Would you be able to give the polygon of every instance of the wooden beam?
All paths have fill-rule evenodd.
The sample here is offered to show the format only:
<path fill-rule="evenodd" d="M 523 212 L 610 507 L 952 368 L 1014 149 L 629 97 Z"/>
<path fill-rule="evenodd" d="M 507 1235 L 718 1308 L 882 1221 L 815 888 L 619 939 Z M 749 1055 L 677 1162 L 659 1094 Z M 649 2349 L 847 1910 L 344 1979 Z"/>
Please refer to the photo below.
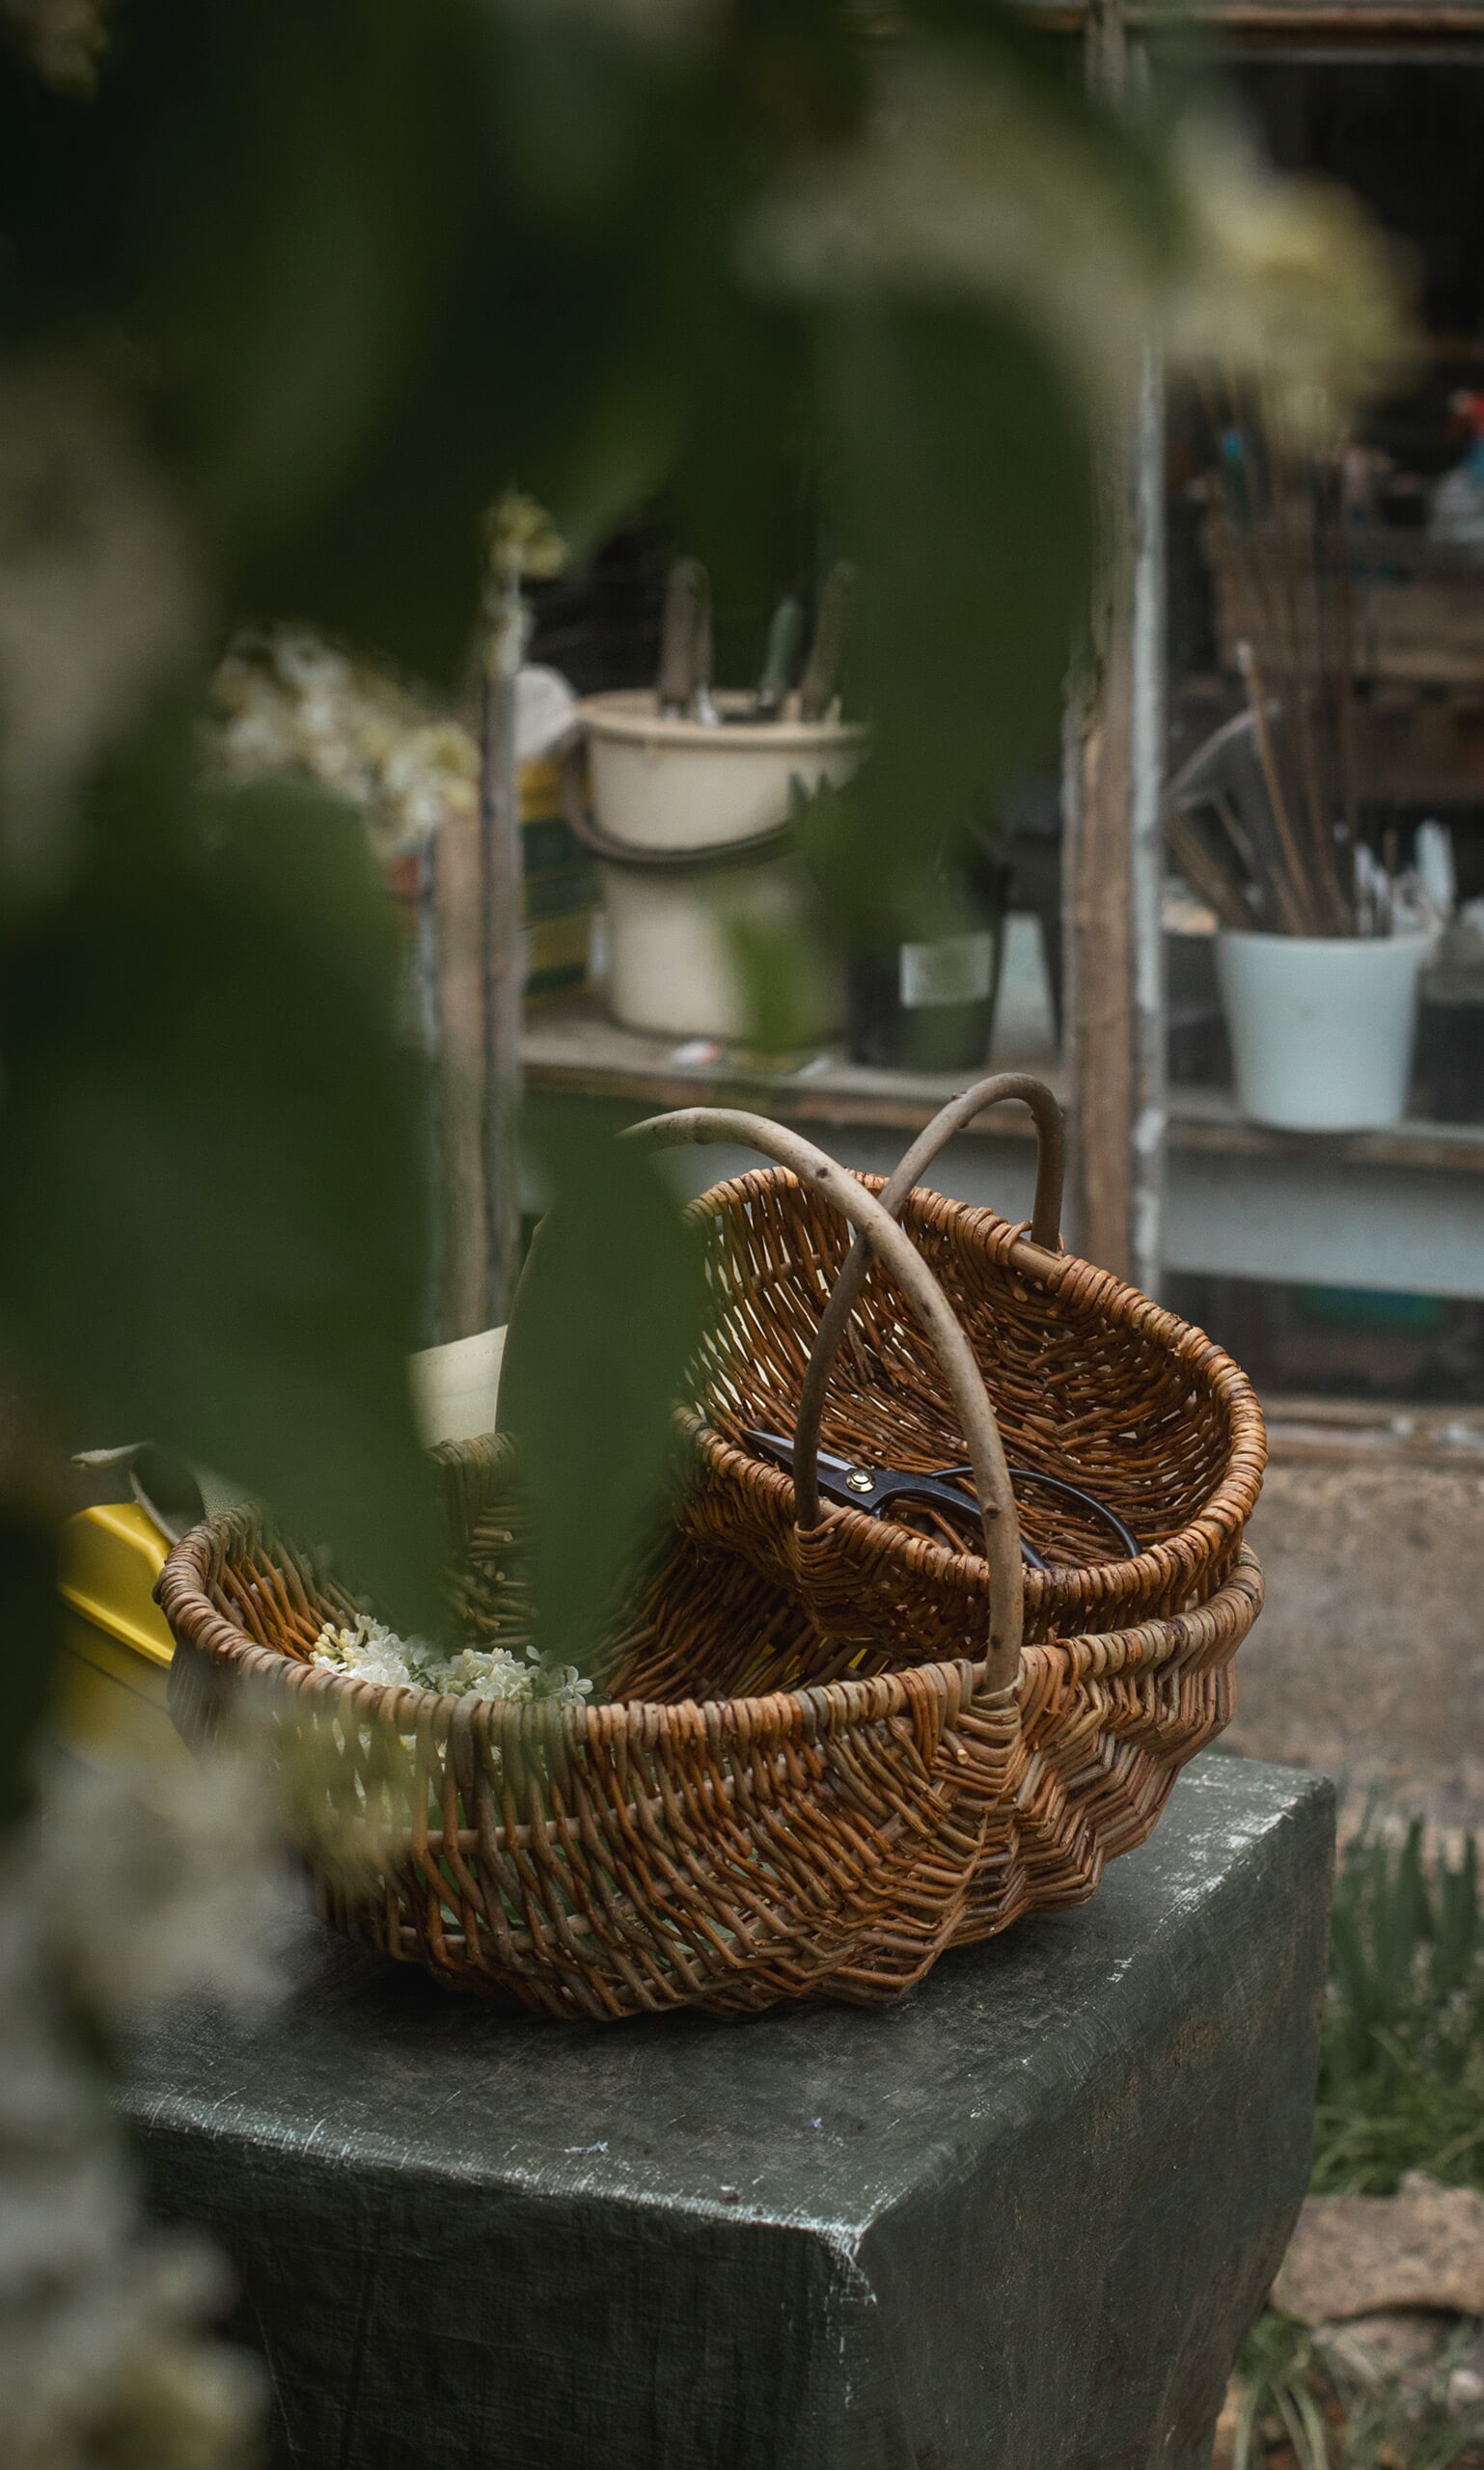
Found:
<path fill-rule="evenodd" d="M 1117 541 L 1110 545 L 1104 578 L 1111 588 L 1109 620 L 1085 678 L 1069 703 L 1064 785 L 1063 897 L 1066 985 L 1064 1057 L 1068 1080 L 1066 1229 L 1073 1248 L 1121 1277 L 1131 1275 L 1132 1130 L 1132 1040 L 1129 895 L 1132 679 L 1130 629 L 1116 622 L 1116 610 L 1126 602 L 1127 562 Z"/>
<path fill-rule="evenodd" d="M 1066 1228 L 1074 1248 L 1121 1277 L 1134 1276 L 1135 1139 L 1137 1109 L 1131 882 L 1136 677 L 1134 616 L 1138 561 L 1134 405 L 1126 418 L 1109 421 L 1099 458 L 1099 568 L 1087 640 L 1069 699 L 1064 752 L 1063 898 L 1066 987 L 1064 1046 L 1069 1084 Z M 1130 69 L 1125 22 L 1119 0 L 1106 0 L 1087 16 L 1086 75 L 1090 91 L 1118 109 L 1127 108 Z"/>
<path fill-rule="evenodd" d="M 438 830 L 433 854 L 437 948 L 442 1288 L 439 1335 L 445 1339 L 472 1335 L 487 1327 L 489 1236 L 486 1218 L 485 1120 L 485 985 L 480 810 L 476 799 L 449 806 Z"/>
<path fill-rule="evenodd" d="M 523 881 L 519 773 L 516 753 L 517 682 L 526 626 L 517 577 L 508 584 L 490 642 L 483 690 L 480 804 L 480 852 L 483 977 L 482 1020 L 483 1220 L 487 1251 L 484 1314 L 478 1329 L 508 1322 L 521 1264 L 519 1126 L 522 1087 L 521 1043 L 524 1004 Z"/>
<path fill-rule="evenodd" d="M 1450 37 L 1484 37 L 1484 1 L 1457 0 L 1457 5 L 1433 6 L 1430 0 L 1188 0 L 1175 16 L 1157 0 L 1133 0 L 1124 12 L 1124 23 L 1130 32 L 1178 33 L 1183 27 L 1298 38 L 1347 36 L 1424 41 Z M 1049 30 L 1068 34 L 1083 34 L 1102 13 L 1090 0 L 1017 0 L 1021 14 Z"/>
<path fill-rule="evenodd" d="M 1164 925 L 1167 683 L 1165 508 L 1166 468 L 1163 371 L 1152 350 L 1144 356 L 1132 444 L 1134 462 L 1129 584 L 1130 686 L 1129 875 L 1131 1007 L 1131 1180 L 1129 1249 L 1132 1281 L 1151 1296 L 1160 1293 L 1163 1270 L 1168 1127 L 1166 959 Z"/>

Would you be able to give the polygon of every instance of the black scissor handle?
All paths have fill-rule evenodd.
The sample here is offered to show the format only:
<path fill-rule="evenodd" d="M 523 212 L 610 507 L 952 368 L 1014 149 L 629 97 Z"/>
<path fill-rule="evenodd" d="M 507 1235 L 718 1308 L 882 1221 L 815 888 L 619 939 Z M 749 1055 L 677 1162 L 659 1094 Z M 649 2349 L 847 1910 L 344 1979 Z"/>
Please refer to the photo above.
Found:
<path fill-rule="evenodd" d="M 972 1479 L 973 1468 L 967 1464 L 923 1473 L 849 1464 L 833 1452 L 819 1451 L 816 1463 L 820 1495 L 836 1502 L 880 1518 L 894 1501 L 916 1499 L 942 1510 L 967 1523 L 978 1522 L 977 1505 L 949 1479 Z M 1126 1558 L 1137 1558 L 1140 1547 L 1113 1509 L 1081 1487 L 1038 1469 L 1010 1465 L 1011 1480 L 1040 1486 L 1098 1521 L 1113 1534 Z M 744 1438 L 792 1472 L 794 1444 L 784 1436 L 751 1428 Z M 1025 1565 L 1040 1572 L 1049 1567 L 1043 1556 L 1022 1537 L 1021 1551 Z"/>
<path fill-rule="evenodd" d="M 875 1472 L 875 1481 L 869 1493 L 850 1481 L 850 1474 L 840 1477 L 820 1469 L 820 1490 L 826 1496 L 865 1510 L 870 1515 L 882 1518 L 895 1502 L 916 1500 L 945 1512 L 960 1523 L 978 1524 L 978 1510 L 974 1498 L 933 1474 L 864 1469 L 851 1469 L 851 1473 Z M 1024 1565 L 1033 1570 L 1044 1571 L 1048 1564 L 1022 1534 L 1019 1545 Z"/>
<path fill-rule="evenodd" d="M 820 1451 L 817 1461 L 817 1483 L 822 1497 L 879 1519 L 895 1501 L 917 1499 L 937 1508 L 968 1525 L 978 1526 L 980 1514 L 976 1500 L 937 1474 L 880 1468 L 848 1462 L 832 1452 Z M 783 1436 L 754 1429 L 744 1437 L 792 1472 L 794 1444 Z M 1044 1572 L 1047 1563 L 1022 1534 L 1019 1551 L 1025 1567 Z M 972 1468 L 963 1469 L 972 1481 Z"/>
<path fill-rule="evenodd" d="M 1013 1482 L 1023 1482 L 1039 1486 L 1095 1518 L 1113 1534 L 1127 1558 L 1138 1558 L 1140 1548 L 1130 1530 L 1114 1511 L 1098 1497 L 1067 1480 L 1036 1469 L 1011 1463 L 1008 1469 Z M 972 1469 L 966 1466 L 942 1470 L 947 1475 L 972 1477 Z"/>

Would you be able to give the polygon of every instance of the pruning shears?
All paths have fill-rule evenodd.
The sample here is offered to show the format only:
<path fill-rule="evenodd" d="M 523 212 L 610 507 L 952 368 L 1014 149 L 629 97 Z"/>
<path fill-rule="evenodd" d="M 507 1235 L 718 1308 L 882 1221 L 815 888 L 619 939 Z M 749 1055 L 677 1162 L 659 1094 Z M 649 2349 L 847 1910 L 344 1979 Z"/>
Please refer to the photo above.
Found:
<path fill-rule="evenodd" d="M 881 1518 L 897 1502 L 917 1501 L 944 1513 L 969 1528 L 977 1528 L 980 1515 L 977 1503 L 953 1479 L 972 1479 L 973 1469 L 966 1462 L 922 1472 L 866 1465 L 821 1446 L 816 1458 L 819 1492 L 829 1500 Z M 1038 1487 L 1095 1519 L 1107 1528 L 1124 1557 L 1136 1558 L 1140 1548 L 1128 1528 L 1109 1506 L 1064 1479 L 1014 1465 L 1008 1468 L 1013 1484 Z M 749 1445 L 773 1459 L 791 1473 L 794 1467 L 794 1441 L 786 1436 L 754 1428 L 743 1435 Z M 1026 1567 L 1043 1572 L 1048 1566 L 1043 1556 L 1022 1536 L 1021 1554 Z"/>

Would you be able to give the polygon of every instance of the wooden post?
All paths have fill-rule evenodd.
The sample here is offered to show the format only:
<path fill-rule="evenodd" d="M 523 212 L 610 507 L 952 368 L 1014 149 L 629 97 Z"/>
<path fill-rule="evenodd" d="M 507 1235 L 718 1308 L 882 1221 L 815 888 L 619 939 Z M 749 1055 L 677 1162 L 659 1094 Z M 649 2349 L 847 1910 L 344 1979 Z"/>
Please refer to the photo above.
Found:
<path fill-rule="evenodd" d="M 1130 1266 L 1133 1282 L 1152 1296 L 1160 1291 L 1163 1267 L 1168 1117 L 1166 970 L 1164 930 L 1166 694 L 1165 421 L 1162 372 L 1153 352 L 1146 352 L 1141 371 L 1136 430 L 1130 626 L 1130 800 L 1131 1124 Z"/>
<path fill-rule="evenodd" d="M 438 992 L 440 1194 L 442 1214 L 439 1249 L 442 1283 L 439 1334 L 444 1340 L 475 1334 L 488 1326 L 488 1243 L 484 1149 L 485 993 L 481 870 L 481 827 L 479 801 L 473 796 L 450 802 L 438 830 L 434 851 Z"/>
<path fill-rule="evenodd" d="M 1088 1258 L 1151 1291 L 1159 1285 L 1166 1119 L 1162 903 L 1162 781 L 1164 712 L 1163 426 L 1159 371 L 1146 358 L 1135 405 L 1105 443 L 1100 464 L 1101 560 L 1086 649 L 1069 698 L 1064 744 L 1063 900 L 1066 957 L 1065 1057 L 1069 1080 L 1067 1220 L 1073 1242 Z M 1087 76 L 1094 93 L 1126 108 L 1131 68 L 1120 0 L 1104 0 L 1087 20 Z"/>
<path fill-rule="evenodd" d="M 1120 1276 L 1129 1276 L 1132 1184 L 1132 1080 L 1129 868 L 1131 642 L 1128 627 L 1111 623 L 1070 697 L 1065 750 L 1063 889 L 1065 961 L 1065 1057 L 1068 1075 L 1068 1166 L 1066 1217 L 1070 1240 L 1079 1251 Z M 1123 577 L 1113 542 L 1105 561 L 1103 588 Z"/>
<path fill-rule="evenodd" d="M 518 1130 L 522 1082 L 521 1055 L 524 975 L 520 792 L 516 747 L 516 684 L 528 631 L 518 564 L 496 568 L 491 603 L 482 700 L 480 797 L 480 880 L 483 964 L 483 1156 L 486 1308 L 482 1328 L 507 1322 L 520 1268 L 521 1239 Z"/>
<path fill-rule="evenodd" d="M 516 683 L 526 631 L 518 572 L 493 587 L 486 611 L 478 795 L 450 805 L 438 833 L 435 854 L 443 1215 L 441 1236 L 443 1336 L 469 1336 L 507 1320 L 520 1262 L 519 1126 L 523 997 L 522 859 L 515 733 Z"/>
<path fill-rule="evenodd" d="M 566 551 L 541 507 L 513 489 L 501 499 L 487 518 L 479 795 L 451 808 L 439 831 L 436 858 L 437 967 L 442 1059 L 444 1335 L 471 1335 L 508 1319 L 521 1262 L 519 1128 L 524 982 L 523 876 L 516 694 L 530 625 L 523 585 L 560 572 Z"/>

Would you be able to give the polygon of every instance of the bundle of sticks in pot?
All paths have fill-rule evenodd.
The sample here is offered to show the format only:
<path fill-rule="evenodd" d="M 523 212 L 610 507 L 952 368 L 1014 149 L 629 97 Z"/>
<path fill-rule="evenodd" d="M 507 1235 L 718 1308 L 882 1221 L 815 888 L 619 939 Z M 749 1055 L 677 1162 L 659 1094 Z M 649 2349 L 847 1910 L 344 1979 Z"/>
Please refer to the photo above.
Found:
<path fill-rule="evenodd" d="M 1203 744 L 1171 784 L 1168 814 L 1169 853 L 1188 881 L 1227 926 L 1305 937 L 1350 936 L 1387 930 L 1386 903 L 1360 835 L 1360 791 L 1365 773 L 1366 707 L 1358 688 L 1357 591 L 1346 532 L 1344 465 L 1341 454 L 1281 450 L 1268 430 L 1231 424 L 1220 430 L 1220 459 L 1206 485 L 1207 537 L 1220 612 L 1245 689 L 1245 708 Z"/>

